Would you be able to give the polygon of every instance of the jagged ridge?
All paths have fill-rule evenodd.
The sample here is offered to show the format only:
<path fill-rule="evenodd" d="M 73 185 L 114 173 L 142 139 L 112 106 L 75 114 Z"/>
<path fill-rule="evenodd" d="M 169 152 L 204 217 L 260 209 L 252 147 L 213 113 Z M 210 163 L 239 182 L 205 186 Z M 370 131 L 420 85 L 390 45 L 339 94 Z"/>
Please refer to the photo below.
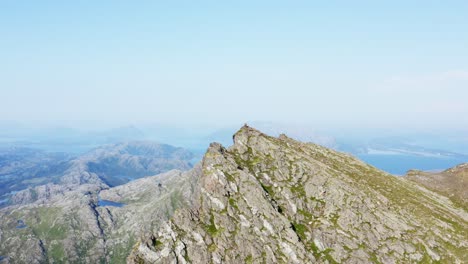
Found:
<path fill-rule="evenodd" d="M 131 263 L 171 263 L 176 260 L 180 263 L 316 263 L 419 262 L 441 261 L 447 263 L 460 263 L 468 258 L 467 252 L 467 212 L 454 206 L 448 199 L 427 190 L 403 178 L 398 178 L 380 171 L 348 155 L 315 145 L 298 142 L 282 135 L 278 138 L 270 137 L 248 126 L 245 126 L 234 135 L 234 145 L 227 149 L 215 143 L 210 146 L 203 160 L 197 194 L 192 207 L 178 210 L 172 218 L 150 239 L 138 244 L 127 260 Z"/>

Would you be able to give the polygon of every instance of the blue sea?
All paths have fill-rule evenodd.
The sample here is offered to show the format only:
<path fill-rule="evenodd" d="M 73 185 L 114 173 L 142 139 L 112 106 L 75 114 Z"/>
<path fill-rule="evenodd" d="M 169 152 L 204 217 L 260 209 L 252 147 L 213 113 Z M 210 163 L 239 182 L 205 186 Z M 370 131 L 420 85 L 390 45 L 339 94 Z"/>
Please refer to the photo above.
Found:
<path fill-rule="evenodd" d="M 395 175 L 404 175 L 407 171 L 411 169 L 415 169 L 427 171 L 439 171 L 447 169 L 455 166 L 459 164 L 468 162 L 468 160 L 461 158 L 457 157 L 451 158 L 443 157 L 445 158 L 431 157 L 416 156 L 404 155 L 376 155 L 362 154 L 357 156 L 362 160 L 380 169 Z"/>

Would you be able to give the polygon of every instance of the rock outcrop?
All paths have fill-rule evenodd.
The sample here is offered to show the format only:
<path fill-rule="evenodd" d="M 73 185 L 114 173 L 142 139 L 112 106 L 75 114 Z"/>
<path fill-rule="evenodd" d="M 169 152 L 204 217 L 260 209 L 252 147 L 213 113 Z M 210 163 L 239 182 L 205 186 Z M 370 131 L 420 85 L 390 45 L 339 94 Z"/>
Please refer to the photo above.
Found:
<path fill-rule="evenodd" d="M 424 188 L 406 179 L 387 174 L 350 156 L 317 145 L 301 143 L 282 135 L 278 138 L 271 137 L 245 125 L 234 137 L 234 145 L 228 148 L 215 143 L 211 144 L 204 157 L 199 174 L 194 174 L 198 179 L 192 205 L 185 208 L 179 208 L 168 222 L 137 244 L 127 261 L 131 263 L 366 263 L 412 263 L 423 262 L 462 263 L 468 259 L 468 213 L 447 198 Z"/>

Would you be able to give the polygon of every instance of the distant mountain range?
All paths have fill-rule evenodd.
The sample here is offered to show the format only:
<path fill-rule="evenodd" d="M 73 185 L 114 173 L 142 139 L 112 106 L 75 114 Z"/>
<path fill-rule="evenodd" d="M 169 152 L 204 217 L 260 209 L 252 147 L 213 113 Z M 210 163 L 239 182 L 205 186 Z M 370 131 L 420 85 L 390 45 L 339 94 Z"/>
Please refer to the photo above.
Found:
<path fill-rule="evenodd" d="M 36 186 L 47 183 L 54 183 L 58 181 L 62 174 L 68 167 L 68 161 L 71 157 L 70 155 L 63 153 L 50 153 L 40 150 L 21 147 L 10 147 L 0 149 L 0 199 L 2 202 L 6 202 L 5 194 L 22 190 L 27 188 Z"/>
<path fill-rule="evenodd" d="M 419 133 L 399 131 L 371 131 L 325 130 L 313 125 L 294 124 L 260 121 L 250 123 L 266 133 L 277 136 L 281 133 L 285 133 L 298 140 L 306 142 L 310 142 L 355 155 L 381 169 L 394 174 L 403 175 L 410 169 L 431 170 L 441 170 L 468 161 L 468 139 L 465 132 L 456 132 L 450 131 L 442 133 Z M 194 161 L 201 160 L 206 147 L 211 142 L 219 142 L 227 146 L 231 144 L 231 136 L 236 130 L 238 126 L 216 127 L 185 127 L 161 124 L 151 124 L 136 126 L 128 126 L 106 129 L 82 130 L 56 127 L 32 128 L 12 123 L 0 123 L 0 147 L 25 147 L 39 149 L 49 152 L 64 152 L 75 156 L 84 154 L 92 149 L 105 144 L 113 144 L 124 141 L 149 140 L 184 147 L 194 153 Z"/>
<path fill-rule="evenodd" d="M 192 167 L 193 154 L 187 150 L 164 144 L 159 144 L 146 141 L 133 141 L 99 147 L 87 153 L 74 158 L 58 153 L 49 153 L 32 149 L 9 149 L 0 155 L 0 169 L 1 191 L 0 196 L 4 204 L 9 202 L 18 203 L 27 203 L 37 199 L 48 197 L 56 193 L 61 193 L 72 188 L 77 185 L 90 184 L 104 188 L 120 185 L 145 176 L 149 176 L 175 169 L 187 170 Z"/>

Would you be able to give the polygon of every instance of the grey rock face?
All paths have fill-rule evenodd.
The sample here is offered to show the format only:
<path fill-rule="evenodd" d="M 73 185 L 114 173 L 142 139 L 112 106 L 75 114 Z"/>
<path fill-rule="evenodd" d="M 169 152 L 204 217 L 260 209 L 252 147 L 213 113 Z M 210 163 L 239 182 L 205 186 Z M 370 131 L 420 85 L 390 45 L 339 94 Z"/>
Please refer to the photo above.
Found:
<path fill-rule="evenodd" d="M 403 178 L 398 178 L 378 170 L 348 155 L 315 145 L 298 142 L 282 135 L 278 138 L 270 137 L 252 128 L 245 126 L 234 135 L 234 145 L 227 149 L 218 144 L 212 144 L 204 157 L 192 205 L 187 208 L 179 208 L 172 218 L 136 245 L 128 259 L 129 263 L 338 263 L 408 263 L 425 262 L 462 263 L 468 259 L 468 213 L 455 205 L 447 198 L 427 190 Z"/>

